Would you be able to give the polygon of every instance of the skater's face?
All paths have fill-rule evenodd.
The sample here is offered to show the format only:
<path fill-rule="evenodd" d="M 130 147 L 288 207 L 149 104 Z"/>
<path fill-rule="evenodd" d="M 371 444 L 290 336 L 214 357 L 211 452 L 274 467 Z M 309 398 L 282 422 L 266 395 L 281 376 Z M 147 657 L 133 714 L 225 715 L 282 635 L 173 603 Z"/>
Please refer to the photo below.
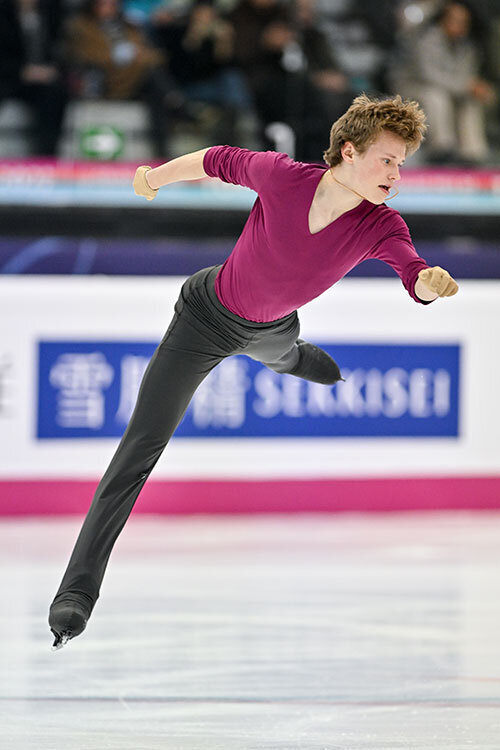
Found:
<path fill-rule="evenodd" d="M 387 199 L 390 193 L 390 188 L 395 186 L 400 179 L 400 169 L 406 157 L 406 145 L 403 139 L 390 131 L 383 131 L 363 153 L 358 152 L 351 142 L 344 143 L 342 150 L 345 166 L 349 168 L 350 176 L 350 186 L 356 190 L 368 200 L 375 204 L 381 204 Z"/>

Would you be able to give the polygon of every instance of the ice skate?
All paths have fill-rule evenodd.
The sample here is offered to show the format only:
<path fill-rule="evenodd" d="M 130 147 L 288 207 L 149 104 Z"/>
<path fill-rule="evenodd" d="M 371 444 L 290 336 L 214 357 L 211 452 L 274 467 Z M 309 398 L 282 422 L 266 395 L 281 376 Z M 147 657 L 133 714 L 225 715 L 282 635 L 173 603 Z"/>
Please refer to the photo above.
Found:
<path fill-rule="evenodd" d="M 339 381 L 344 381 L 341 375 L 339 367 L 332 357 L 320 348 L 312 344 L 301 339 L 297 339 L 297 344 L 300 356 L 299 362 L 289 374 L 314 382 L 332 385 Z"/>
<path fill-rule="evenodd" d="M 84 608 L 76 602 L 69 600 L 54 603 L 50 609 L 49 618 L 49 624 L 51 631 L 55 637 L 52 647 L 53 651 L 61 649 L 68 641 L 82 633 L 86 626 L 88 615 Z"/>

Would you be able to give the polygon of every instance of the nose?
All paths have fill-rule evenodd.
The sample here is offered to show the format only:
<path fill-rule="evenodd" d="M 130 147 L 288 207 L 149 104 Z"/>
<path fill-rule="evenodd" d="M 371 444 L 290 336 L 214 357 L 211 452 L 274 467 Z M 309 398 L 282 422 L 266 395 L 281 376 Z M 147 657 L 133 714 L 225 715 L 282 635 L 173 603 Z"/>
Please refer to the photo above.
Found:
<path fill-rule="evenodd" d="M 401 178 L 399 168 L 397 165 L 391 172 L 390 178 L 389 178 L 391 182 L 396 182 L 400 180 Z"/>

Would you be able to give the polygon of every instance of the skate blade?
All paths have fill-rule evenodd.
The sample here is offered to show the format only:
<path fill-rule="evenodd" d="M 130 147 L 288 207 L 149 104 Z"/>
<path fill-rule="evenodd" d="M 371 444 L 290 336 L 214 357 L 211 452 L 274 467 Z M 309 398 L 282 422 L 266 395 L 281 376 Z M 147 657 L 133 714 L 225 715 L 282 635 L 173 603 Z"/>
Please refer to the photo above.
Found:
<path fill-rule="evenodd" d="M 65 633 L 61 636 L 57 634 L 53 644 L 51 648 L 52 651 L 56 651 L 62 649 L 68 642 L 71 638 L 70 634 Z"/>

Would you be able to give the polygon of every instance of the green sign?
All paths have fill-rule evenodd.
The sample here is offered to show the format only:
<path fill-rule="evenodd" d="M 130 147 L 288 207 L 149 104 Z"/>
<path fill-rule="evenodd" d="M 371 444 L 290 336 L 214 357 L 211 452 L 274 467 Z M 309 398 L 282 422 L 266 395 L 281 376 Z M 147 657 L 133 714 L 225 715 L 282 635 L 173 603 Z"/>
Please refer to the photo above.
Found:
<path fill-rule="evenodd" d="M 80 132 L 80 149 L 83 155 L 89 158 L 101 160 L 114 160 L 122 154 L 124 147 L 124 137 L 123 132 L 113 125 L 95 125 Z"/>

